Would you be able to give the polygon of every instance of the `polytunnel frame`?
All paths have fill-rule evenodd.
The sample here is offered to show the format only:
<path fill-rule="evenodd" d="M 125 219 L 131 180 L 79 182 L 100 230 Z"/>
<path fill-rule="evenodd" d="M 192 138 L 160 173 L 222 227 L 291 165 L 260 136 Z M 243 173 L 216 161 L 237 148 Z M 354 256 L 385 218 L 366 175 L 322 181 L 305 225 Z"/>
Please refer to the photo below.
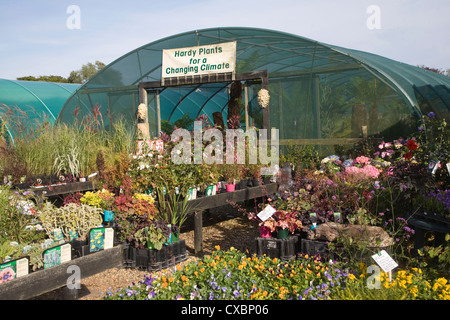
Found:
<path fill-rule="evenodd" d="M 190 76 L 171 78 L 166 79 L 163 81 L 140 82 L 138 86 L 139 98 L 139 103 L 148 107 L 148 92 L 151 91 L 156 94 L 156 120 L 158 136 L 161 136 L 161 108 L 159 95 L 165 88 L 193 85 L 199 85 L 192 90 L 195 90 L 203 84 L 220 83 L 230 83 L 234 81 L 238 81 L 245 82 L 246 84 L 252 81 L 261 81 L 262 89 L 268 90 L 268 74 L 267 70 L 262 71 L 257 71 L 239 74 L 229 73 L 219 73 L 197 76 Z M 267 129 L 267 136 L 270 140 L 270 113 L 269 106 L 263 108 L 263 129 Z M 248 101 L 245 101 L 245 109 L 246 129 L 248 129 Z M 197 115 L 199 115 L 201 111 L 211 97 L 209 97 L 200 109 Z M 171 116 L 179 104 L 179 103 L 172 107 Z M 248 85 L 245 85 L 244 90 L 246 91 Z M 190 95 L 189 94 L 184 96 L 186 97 Z M 245 95 L 246 99 L 247 100 L 247 95 Z M 225 105 L 222 110 L 227 106 Z"/>

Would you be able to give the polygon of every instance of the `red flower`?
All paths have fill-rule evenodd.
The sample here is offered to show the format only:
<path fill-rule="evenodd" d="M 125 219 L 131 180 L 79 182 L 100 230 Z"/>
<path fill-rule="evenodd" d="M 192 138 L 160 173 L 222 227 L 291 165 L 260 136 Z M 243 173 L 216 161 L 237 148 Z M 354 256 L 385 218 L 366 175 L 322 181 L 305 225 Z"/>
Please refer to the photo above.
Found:
<path fill-rule="evenodd" d="M 403 156 L 406 160 L 410 160 L 412 157 L 412 153 L 410 152 L 406 152 Z"/>
<path fill-rule="evenodd" d="M 406 145 L 409 150 L 414 151 L 418 149 L 418 144 L 413 140 L 408 140 Z"/>

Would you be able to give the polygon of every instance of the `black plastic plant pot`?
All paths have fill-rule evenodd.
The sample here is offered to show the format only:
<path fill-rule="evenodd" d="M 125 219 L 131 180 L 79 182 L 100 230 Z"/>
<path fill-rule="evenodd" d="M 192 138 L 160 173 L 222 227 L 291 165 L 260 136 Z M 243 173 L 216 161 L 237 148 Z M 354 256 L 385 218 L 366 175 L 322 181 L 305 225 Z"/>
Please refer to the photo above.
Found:
<path fill-rule="evenodd" d="M 295 259 L 298 250 L 297 246 L 298 242 L 298 236 L 290 236 L 286 239 L 268 238 L 256 237 L 256 253 L 258 257 L 267 256 L 271 258 L 278 258 L 282 260 L 290 260 Z"/>

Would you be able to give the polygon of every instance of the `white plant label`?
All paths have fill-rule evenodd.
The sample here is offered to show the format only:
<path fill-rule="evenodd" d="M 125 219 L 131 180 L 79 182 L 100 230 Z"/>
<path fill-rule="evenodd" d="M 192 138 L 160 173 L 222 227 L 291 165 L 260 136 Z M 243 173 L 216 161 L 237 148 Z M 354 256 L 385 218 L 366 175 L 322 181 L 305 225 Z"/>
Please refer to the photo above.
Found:
<path fill-rule="evenodd" d="M 372 256 L 376 263 L 380 266 L 383 271 L 387 273 L 391 271 L 399 265 L 390 257 L 390 255 L 384 250 L 381 251 L 381 252 Z"/>
<path fill-rule="evenodd" d="M 264 222 L 265 221 L 273 215 L 276 211 L 272 206 L 268 205 L 266 208 L 256 215 Z"/>

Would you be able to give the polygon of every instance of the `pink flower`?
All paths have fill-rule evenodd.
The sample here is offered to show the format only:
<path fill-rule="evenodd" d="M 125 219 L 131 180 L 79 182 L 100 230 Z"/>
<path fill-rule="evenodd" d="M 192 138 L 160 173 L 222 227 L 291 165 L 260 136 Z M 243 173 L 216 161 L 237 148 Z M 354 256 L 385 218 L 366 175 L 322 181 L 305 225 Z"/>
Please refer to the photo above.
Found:
<path fill-rule="evenodd" d="M 372 178 L 378 178 L 380 171 L 375 167 L 371 165 L 365 165 L 363 169 L 363 172 L 367 175 Z"/>
<path fill-rule="evenodd" d="M 370 162 L 370 158 L 363 156 L 359 156 L 361 157 L 357 157 L 355 160 L 355 163 L 365 164 L 369 164 Z"/>
<path fill-rule="evenodd" d="M 359 174 L 360 172 L 360 168 L 354 166 L 350 166 L 345 168 L 345 173 L 350 174 Z"/>

